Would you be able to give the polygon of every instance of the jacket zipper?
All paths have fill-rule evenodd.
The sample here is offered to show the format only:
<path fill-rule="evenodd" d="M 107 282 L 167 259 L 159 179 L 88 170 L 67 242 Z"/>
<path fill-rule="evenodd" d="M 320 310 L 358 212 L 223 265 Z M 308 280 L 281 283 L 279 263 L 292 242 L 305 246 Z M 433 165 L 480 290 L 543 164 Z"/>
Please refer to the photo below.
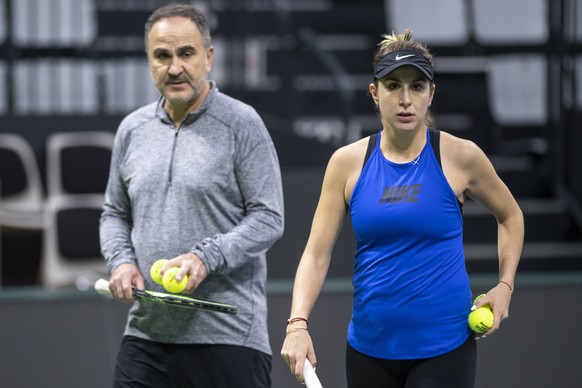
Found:
<path fill-rule="evenodd" d="M 178 128 L 175 128 L 174 133 L 175 131 L 174 138 L 170 162 L 169 171 L 169 184 L 172 184 L 173 174 L 173 169 L 175 153 L 178 136 L 180 130 L 179 126 Z"/>

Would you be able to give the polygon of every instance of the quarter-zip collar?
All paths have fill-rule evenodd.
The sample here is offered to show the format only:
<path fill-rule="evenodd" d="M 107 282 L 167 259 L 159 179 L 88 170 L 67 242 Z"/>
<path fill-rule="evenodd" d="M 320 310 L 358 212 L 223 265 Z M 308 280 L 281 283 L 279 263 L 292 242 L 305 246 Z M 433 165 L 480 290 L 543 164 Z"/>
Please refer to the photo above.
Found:
<path fill-rule="evenodd" d="M 168 182 L 171 187 L 173 181 L 175 158 L 177 157 L 176 150 L 179 134 L 182 128 L 187 127 L 203 115 L 218 93 L 218 89 L 214 81 L 209 80 L 210 84 L 210 91 L 205 99 L 197 110 L 188 114 L 185 120 L 181 123 L 180 127 L 176 127 L 174 123 L 169 116 L 167 112 L 163 109 L 165 98 L 161 95 L 156 108 L 156 115 L 162 122 L 170 127 L 174 132 L 174 139 L 173 139 L 168 170 Z"/>
<path fill-rule="evenodd" d="M 207 109 L 211 102 L 215 97 L 218 92 L 218 89 L 215 82 L 213 80 L 209 80 L 210 85 L 210 89 L 208 94 L 203 102 L 199 108 L 195 111 L 189 112 L 186 118 L 182 123 L 181 127 L 188 125 L 196 121 Z M 163 123 L 172 125 L 172 127 L 175 126 L 173 122 L 166 111 L 163 108 L 166 97 L 160 96 L 156 109 L 156 115 Z"/>

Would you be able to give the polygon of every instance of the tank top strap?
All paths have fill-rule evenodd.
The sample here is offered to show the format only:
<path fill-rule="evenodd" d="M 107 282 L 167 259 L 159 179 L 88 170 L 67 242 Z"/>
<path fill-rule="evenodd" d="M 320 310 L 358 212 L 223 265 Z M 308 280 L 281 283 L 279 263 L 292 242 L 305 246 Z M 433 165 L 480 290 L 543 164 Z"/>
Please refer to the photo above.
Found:
<path fill-rule="evenodd" d="M 362 167 L 363 168 L 366 164 L 376 145 L 378 136 L 380 134 L 377 132 L 375 133 L 369 137 L 369 141 L 368 144 L 364 161 Z"/>
<path fill-rule="evenodd" d="M 442 170 L 441 156 L 440 153 L 440 131 L 438 130 L 433 129 L 429 129 L 429 135 L 430 143 L 433 149 L 436 158 L 438 163 Z"/>

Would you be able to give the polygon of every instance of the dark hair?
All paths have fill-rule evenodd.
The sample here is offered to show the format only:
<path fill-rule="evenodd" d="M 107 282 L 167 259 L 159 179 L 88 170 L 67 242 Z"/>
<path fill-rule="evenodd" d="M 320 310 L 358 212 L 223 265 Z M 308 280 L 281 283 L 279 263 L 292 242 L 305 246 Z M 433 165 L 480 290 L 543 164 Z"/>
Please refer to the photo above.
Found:
<path fill-rule="evenodd" d="M 172 3 L 157 9 L 155 12 L 150 15 L 145 25 L 145 45 L 147 49 L 148 36 L 154 24 L 163 19 L 177 17 L 181 17 L 186 18 L 194 22 L 200 31 L 202 36 L 205 49 L 211 48 L 211 39 L 208 20 L 202 12 L 196 8 L 188 4 Z"/>
<path fill-rule="evenodd" d="M 382 58 L 393 51 L 402 50 L 412 50 L 423 56 L 432 66 L 433 64 L 433 56 L 424 44 L 417 42 L 412 39 L 412 31 L 406 28 L 402 34 L 395 34 L 393 31 L 392 34 L 385 34 L 382 36 L 383 40 L 377 45 L 379 46 L 374 55 L 373 64 L 374 68 Z M 436 129 L 436 121 L 431 111 L 427 109 L 426 120 L 427 126 L 432 129 Z M 378 80 L 374 78 L 374 82 L 377 86 Z"/>

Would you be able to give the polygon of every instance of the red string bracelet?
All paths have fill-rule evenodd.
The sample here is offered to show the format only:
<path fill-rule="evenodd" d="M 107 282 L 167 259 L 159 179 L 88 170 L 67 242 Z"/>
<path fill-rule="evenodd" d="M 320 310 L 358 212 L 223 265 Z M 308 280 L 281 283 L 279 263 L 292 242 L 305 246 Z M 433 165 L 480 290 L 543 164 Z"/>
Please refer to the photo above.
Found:
<path fill-rule="evenodd" d="M 511 292 L 513 292 L 513 288 L 510 285 L 510 284 L 502 280 L 500 280 L 499 283 L 503 283 L 503 284 L 507 285 Z"/>
<path fill-rule="evenodd" d="M 287 325 L 291 324 L 292 323 L 302 321 L 306 323 L 308 325 L 309 323 L 307 319 L 302 317 L 294 317 L 296 318 L 291 318 L 287 320 Z"/>

